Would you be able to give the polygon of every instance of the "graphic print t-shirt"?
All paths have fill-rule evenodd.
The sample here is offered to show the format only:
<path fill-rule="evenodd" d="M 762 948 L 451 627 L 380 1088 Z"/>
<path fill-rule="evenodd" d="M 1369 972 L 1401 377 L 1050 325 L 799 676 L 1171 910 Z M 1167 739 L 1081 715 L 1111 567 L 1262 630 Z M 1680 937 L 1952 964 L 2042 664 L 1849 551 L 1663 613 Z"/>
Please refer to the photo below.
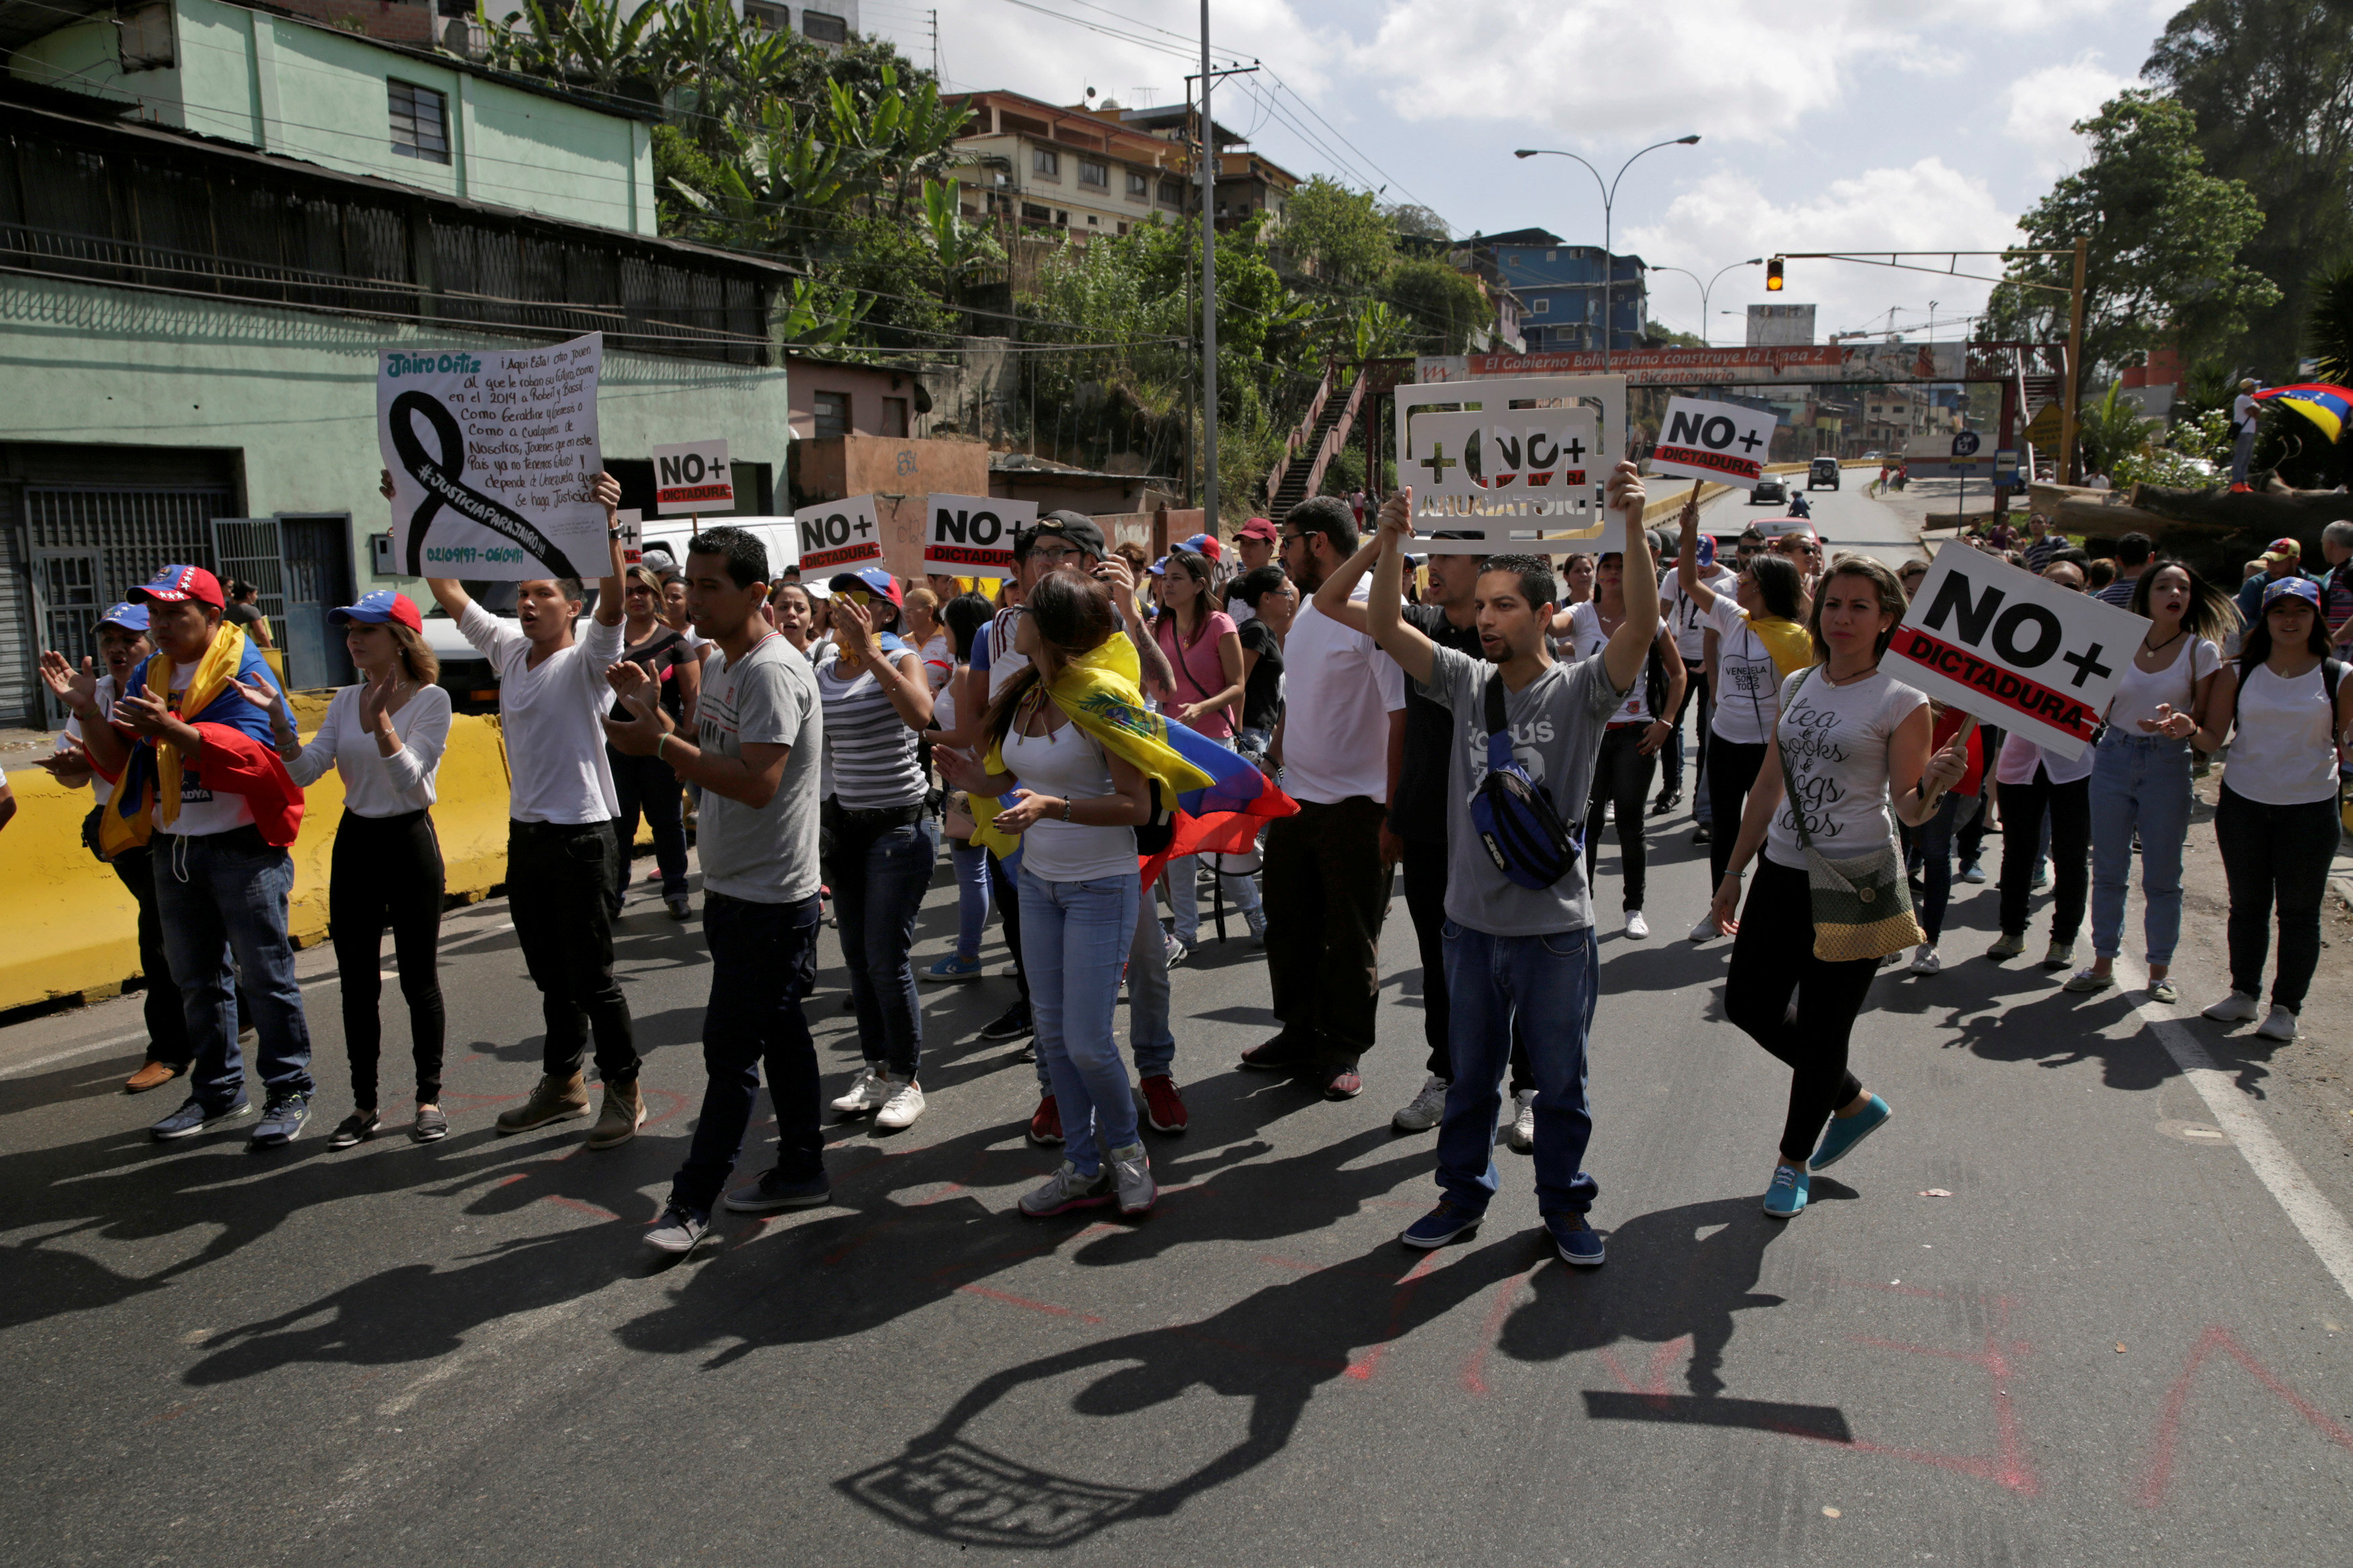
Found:
<path fill-rule="evenodd" d="M 1815 850 L 1831 861 L 1860 858 L 1894 841 L 1895 829 L 1888 800 L 1887 744 L 1905 720 L 1928 703 L 1925 694 L 1881 671 L 1845 687 L 1832 686 L 1819 668 L 1792 676 L 1783 686 L 1777 735 L 1785 771 L 1785 792 L 1769 825 L 1765 854 L 1778 865 L 1799 870 L 1806 867 L 1796 813 L 1802 811 Z"/>

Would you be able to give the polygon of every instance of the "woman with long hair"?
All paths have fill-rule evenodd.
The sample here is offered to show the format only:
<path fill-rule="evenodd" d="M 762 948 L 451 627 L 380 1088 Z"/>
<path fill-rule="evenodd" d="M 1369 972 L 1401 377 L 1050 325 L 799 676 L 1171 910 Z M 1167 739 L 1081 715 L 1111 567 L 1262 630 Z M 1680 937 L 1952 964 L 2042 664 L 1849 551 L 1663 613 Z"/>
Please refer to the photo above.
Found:
<path fill-rule="evenodd" d="M 866 1067 L 832 1108 L 845 1116 L 873 1112 L 877 1127 L 896 1130 L 911 1125 L 926 1109 L 919 1081 L 922 1023 L 911 950 L 916 920 L 937 858 L 938 825 L 926 807 L 930 782 L 918 759 L 919 739 L 933 720 L 933 700 L 918 654 L 899 637 L 901 594 L 894 578 L 877 566 L 835 576 L 828 584 L 836 641 L 819 648 L 814 667 L 825 725 L 822 819 L 832 838 L 827 869 Z"/>
<path fill-rule="evenodd" d="M 671 920 L 684 921 L 690 915 L 681 782 L 668 764 L 652 756 L 630 757 L 607 744 L 607 755 L 618 804 L 616 908 L 628 881 L 629 862 L 641 815 L 651 829 L 663 900 Z M 685 635 L 669 622 L 665 586 L 654 570 L 641 564 L 631 568 L 624 582 L 624 643 L 621 660 L 640 664 L 658 683 L 660 705 L 675 724 L 686 725 L 700 685 L 701 661 Z M 631 716 L 617 700 L 609 716 L 620 721 Z"/>
<path fill-rule="evenodd" d="M 1283 667 L 1282 647 L 1299 603 L 1296 586 L 1279 566 L 1269 564 L 1242 574 L 1229 585 L 1229 598 L 1240 600 L 1251 610 L 1251 619 L 1240 625 L 1239 636 L 1242 650 L 1244 689 L 1240 723 L 1235 738 L 1236 749 L 1255 763 L 1265 758 L 1281 711 Z"/>
<path fill-rule="evenodd" d="M 1778 1157 L 1762 1205 L 1768 1216 L 1791 1219 L 1807 1205 L 1810 1173 L 1839 1161 L 1892 1114 L 1885 1100 L 1867 1092 L 1848 1067 L 1850 1036 L 1882 956 L 1867 949 L 1853 957 L 1822 957 L 1816 921 L 1809 864 L 1816 858 L 1864 871 L 1856 862 L 1876 863 L 1878 885 L 1904 886 L 1894 820 L 1919 825 L 1936 809 L 1935 795 L 1961 781 L 1967 761 L 1951 744 L 1932 754 L 1928 699 L 1882 670 L 1879 662 L 1906 606 L 1900 585 L 1884 563 L 1850 555 L 1834 563 L 1818 584 L 1809 628 L 1820 664 L 1790 677 L 1782 687 L 1775 729 L 1712 908 L 1719 931 L 1736 937 L 1725 996 L 1726 1016 L 1794 1071 Z M 1739 875 L 1753 858 L 1758 868 L 1743 907 Z"/>
<path fill-rule="evenodd" d="M 974 826 L 965 796 L 959 791 L 949 797 L 944 822 L 959 897 L 959 927 L 955 951 L 921 972 L 921 978 L 934 983 L 957 983 L 980 979 L 983 967 L 978 952 L 992 902 L 986 849 L 972 840 Z M 935 761 L 940 748 L 970 744 L 960 724 L 959 689 L 965 684 L 973 642 L 987 626 L 995 607 L 982 595 L 967 593 L 949 601 L 942 611 L 953 664 L 951 677 L 934 696 Z"/>
<path fill-rule="evenodd" d="M 423 638 L 421 613 L 405 595 L 379 590 L 330 614 L 330 623 L 344 627 L 346 647 L 362 680 L 335 691 L 311 742 L 302 745 L 282 692 L 239 685 L 238 691 L 270 713 L 280 756 L 296 784 L 308 786 L 333 768 L 341 777 L 344 805 L 332 851 L 328 908 L 355 1109 L 331 1134 L 330 1148 L 346 1150 L 379 1131 L 381 945 L 385 926 L 392 929 L 401 991 L 409 1011 L 417 1105 L 409 1135 L 420 1144 L 446 1137 L 448 1121 L 440 1107 L 446 1014 L 438 978 L 438 938 L 444 897 L 443 863 L 431 815 L 438 764 L 448 743 L 452 710 L 448 693 L 438 685 L 438 661 Z"/>
<path fill-rule="evenodd" d="M 2118 681 L 2094 754 L 2090 784 L 2092 965 L 2064 982 L 2067 992 L 2096 992 L 2113 984 L 2112 966 L 2118 953 L 2137 835 L 2145 903 L 2144 939 L 2150 999 L 2168 1005 L 2179 998 L 2168 971 L 2181 925 L 2183 855 L 2191 811 L 2191 750 L 2218 748 L 2228 713 L 2217 701 L 2223 660 L 2219 643 L 2237 619 L 2231 598 L 2180 560 L 2160 556 L 2137 579 L 2128 608 L 2150 623 Z"/>
<path fill-rule="evenodd" d="M 1712 885 L 1722 882 L 1747 796 L 1765 761 L 1778 712 L 1779 692 L 1787 678 L 1814 663 L 1813 643 L 1802 619 L 1802 580 L 1799 569 L 1786 559 L 1758 550 L 1740 560 L 1734 595 L 1728 597 L 1713 590 L 1698 573 L 1696 552 L 1698 507 L 1688 501 L 1683 510 L 1677 563 L 1678 582 L 1716 636 L 1715 699 L 1706 769 L 1711 811 L 1709 836 Z M 1687 935 L 1700 942 L 1718 935 L 1712 910 L 1704 913 Z"/>
<path fill-rule="evenodd" d="M 805 657 L 808 656 L 816 636 L 812 619 L 812 598 L 801 583 L 779 580 L 773 587 L 766 607 L 772 622 L 789 645 Z"/>
<path fill-rule="evenodd" d="M 2213 699 L 2219 717 L 2235 734 L 2220 791 L 2214 826 L 2229 888 L 2228 941 L 2232 990 L 2203 1012 L 2221 1023 L 2251 1021 L 2262 1014 L 2258 999 L 2275 906 L 2279 931 L 2279 954 L 2269 1014 L 2255 1033 L 2266 1040 L 2293 1041 L 2321 945 L 2320 916 L 2328 869 L 2340 838 L 2338 766 L 2353 757 L 2353 679 L 2331 652 L 2318 586 L 2299 575 L 2279 578 L 2263 590 L 2259 617 L 2246 628 L 2236 669 L 2226 669 Z"/>
<path fill-rule="evenodd" d="M 1651 934 L 1643 910 L 1646 894 L 1646 806 L 1659 753 L 1672 729 L 1665 716 L 1678 711 L 1688 678 L 1672 628 L 1662 624 L 1658 629 L 1643 677 L 1609 719 L 1593 772 L 1585 836 L 1588 880 L 1595 880 L 1593 859 L 1613 806 L 1621 856 L 1622 904 L 1627 935 L 1639 941 Z M 1626 616 L 1622 553 L 1612 550 L 1598 557 L 1593 598 L 1571 610 L 1567 640 L 1570 659 L 1598 656 Z"/>
<path fill-rule="evenodd" d="M 1017 626 L 1015 647 L 1031 661 L 991 705 L 985 725 L 1002 769 L 993 769 L 970 752 L 943 748 L 943 774 L 971 795 L 1004 802 L 990 826 L 1020 838 L 1021 938 L 1039 1058 L 1049 1075 L 1065 1138 L 1065 1160 L 1051 1178 L 1019 1201 L 1022 1213 L 1035 1218 L 1114 1203 L 1128 1215 L 1148 1211 L 1158 1195 L 1139 1134 L 1134 1094 L 1113 1030 L 1120 977 L 1137 927 L 1141 893 L 1134 829 L 1150 813 L 1146 775 L 1080 723 L 1081 706 L 1056 692 L 1068 668 L 1117 637 L 1122 622 L 1109 593 L 1099 581 L 1056 571 L 1037 581 Z M 1141 711 L 1142 692 L 1113 679 L 1113 689 Z"/>
<path fill-rule="evenodd" d="M 1174 672 L 1177 695 L 1163 708 L 1169 717 L 1229 750 L 1235 749 L 1241 707 L 1247 689 L 1246 660 L 1238 626 L 1212 600 L 1213 568 L 1206 556 L 1181 547 L 1170 552 L 1162 572 L 1163 607 L 1153 631 Z M 1198 941 L 1199 921 L 1196 857 L 1167 861 L 1167 889 L 1174 926 L 1168 937 L 1169 963 L 1181 963 Z M 1262 939 L 1265 922 L 1259 889 L 1248 874 L 1222 875 L 1223 894 L 1242 915 L 1253 937 Z"/>

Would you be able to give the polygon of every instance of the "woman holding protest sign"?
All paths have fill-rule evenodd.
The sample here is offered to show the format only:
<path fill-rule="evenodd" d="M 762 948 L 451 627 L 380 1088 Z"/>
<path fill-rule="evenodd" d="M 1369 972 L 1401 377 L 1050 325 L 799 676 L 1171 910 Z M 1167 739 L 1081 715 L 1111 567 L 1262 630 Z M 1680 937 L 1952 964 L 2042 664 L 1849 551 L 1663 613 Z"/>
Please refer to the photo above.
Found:
<path fill-rule="evenodd" d="M 2258 999 L 2274 904 L 2278 912 L 2280 952 L 2269 1014 L 2255 1033 L 2263 1039 L 2292 1041 L 2319 952 L 2321 907 L 2330 862 L 2340 838 L 2338 763 L 2353 755 L 2353 686 L 2345 664 L 2332 656 L 2317 585 L 2300 576 L 2278 578 L 2263 590 L 2261 615 L 2247 629 L 2235 669 L 2225 669 L 2213 705 L 2235 735 L 2220 791 L 2215 827 L 2231 897 L 2228 932 L 2232 992 L 2203 1011 L 2206 1017 L 2223 1022 L 2253 1021 L 2262 1012 Z"/>
<path fill-rule="evenodd" d="M 1776 727 L 1711 910 L 1719 931 L 1736 937 L 1724 1000 L 1727 1017 L 1794 1070 L 1779 1155 L 1762 1206 L 1774 1218 L 1792 1218 L 1807 1206 L 1810 1173 L 1836 1163 L 1891 1116 L 1886 1100 L 1867 1092 L 1848 1068 L 1850 1035 L 1882 956 L 1918 942 L 1894 821 L 1918 826 L 1936 811 L 1939 794 L 1963 779 L 1966 755 L 1953 744 L 1932 753 L 1928 698 L 1881 670 L 1880 661 L 1905 607 L 1901 587 L 1887 566 L 1868 557 L 1846 556 L 1820 583 L 1810 617 L 1810 638 L 1822 663 L 1791 677 L 1781 687 Z M 1740 874 L 1754 858 L 1758 871 L 1742 906 Z"/>
<path fill-rule="evenodd" d="M 2191 805 L 2191 748 L 2217 748 L 2228 712 L 2216 702 L 2223 658 L 2218 642 L 2236 622 L 2231 598 L 2179 560 L 2159 558 L 2137 579 L 2128 607 L 2150 625 L 2120 678 L 2095 751 L 2089 791 L 2092 856 L 2091 928 L 2094 962 L 2064 983 L 2068 992 L 2093 993 L 2113 985 L 2112 966 L 2120 948 L 2127 887 L 2137 836 L 2145 900 L 2144 933 L 2150 999 L 2169 1005 L 2179 997 L 2168 970 L 2180 927 L 2182 862 Z"/>

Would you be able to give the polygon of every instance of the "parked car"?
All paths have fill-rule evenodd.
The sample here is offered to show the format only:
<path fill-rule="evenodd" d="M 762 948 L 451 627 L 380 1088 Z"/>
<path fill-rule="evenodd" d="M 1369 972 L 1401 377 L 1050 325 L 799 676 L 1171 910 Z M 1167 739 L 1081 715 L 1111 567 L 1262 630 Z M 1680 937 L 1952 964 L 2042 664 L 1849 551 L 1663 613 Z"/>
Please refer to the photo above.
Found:
<path fill-rule="evenodd" d="M 1877 461 L 1883 459 L 1883 454 L 1880 449 L 1872 449 L 1862 454 L 1862 460 L 1869 461 Z"/>
<path fill-rule="evenodd" d="M 1816 457 L 1810 460 L 1805 488 L 1809 490 L 1825 486 L 1835 490 L 1841 488 L 1841 470 L 1838 459 L 1829 457 Z"/>
<path fill-rule="evenodd" d="M 1762 504 L 1786 505 L 1788 496 L 1787 483 L 1778 476 L 1768 475 L 1760 479 L 1749 494 L 1747 504 L 1752 506 Z"/>

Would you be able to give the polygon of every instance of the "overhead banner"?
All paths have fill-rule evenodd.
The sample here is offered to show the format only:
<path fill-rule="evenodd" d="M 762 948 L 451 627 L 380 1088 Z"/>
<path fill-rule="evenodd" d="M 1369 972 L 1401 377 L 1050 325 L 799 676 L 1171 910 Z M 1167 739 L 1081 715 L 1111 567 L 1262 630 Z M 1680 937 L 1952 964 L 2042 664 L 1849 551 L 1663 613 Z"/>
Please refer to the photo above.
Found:
<path fill-rule="evenodd" d="M 2095 734 L 2124 668 L 2147 630 L 2148 621 L 1955 541 L 1941 548 L 1889 646 L 1890 673 L 1940 700 L 2068 758 L 2078 757 Z"/>
<path fill-rule="evenodd" d="M 1461 375 L 1474 382 L 1484 377 L 1577 376 L 1606 373 L 1624 376 L 1630 384 L 1700 385 L 1753 384 L 1913 383 L 2008 378 L 2012 369 L 2007 357 L 1995 358 L 1990 351 L 2013 345 L 1979 345 L 1985 352 L 1973 363 L 1969 345 L 1948 343 L 1871 343 L 1665 349 L 1613 349 L 1607 357 L 1599 350 L 1517 353 L 1473 353 L 1462 357 Z"/>
<path fill-rule="evenodd" d="M 593 497 L 593 481 L 603 469 L 596 423 L 602 333 L 592 333 L 560 344 L 531 350 L 381 351 L 377 385 L 377 421 L 382 461 L 393 479 L 394 552 L 406 576 L 517 580 L 555 576 L 601 577 L 609 567 L 606 515 Z"/>
<path fill-rule="evenodd" d="M 1590 376 L 1398 387 L 1395 397 L 1398 478 L 1414 489 L 1416 548 L 1436 553 L 1486 554 L 1504 552 L 1561 554 L 1589 547 L 1604 532 L 1603 486 L 1625 445 L 1625 385 L 1621 377 Z"/>
<path fill-rule="evenodd" d="M 1753 491 L 1763 472 L 1778 417 L 1773 411 L 1754 409 L 1733 404 L 1676 396 L 1669 401 L 1659 441 L 1651 457 L 1650 470 L 1653 475 L 1706 479 Z"/>
<path fill-rule="evenodd" d="M 923 559 L 926 571 L 943 575 L 1009 578 L 1014 573 L 1014 532 L 1034 521 L 1038 510 L 1036 501 L 934 493 L 927 497 L 930 512 Z"/>
<path fill-rule="evenodd" d="M 814 503 L 797 511 L 800 566 L 805 575 L 838 573 L 884 561 L 881 531 L 872 494 L 830 502 Z"/>
<path fill-rule="evenodd" d="M 710 511 L 733 512 L 734 504 L 727 441 L 722 437 L 652 447 L 656 484 L 656 514 L 661 516 Z"/>

